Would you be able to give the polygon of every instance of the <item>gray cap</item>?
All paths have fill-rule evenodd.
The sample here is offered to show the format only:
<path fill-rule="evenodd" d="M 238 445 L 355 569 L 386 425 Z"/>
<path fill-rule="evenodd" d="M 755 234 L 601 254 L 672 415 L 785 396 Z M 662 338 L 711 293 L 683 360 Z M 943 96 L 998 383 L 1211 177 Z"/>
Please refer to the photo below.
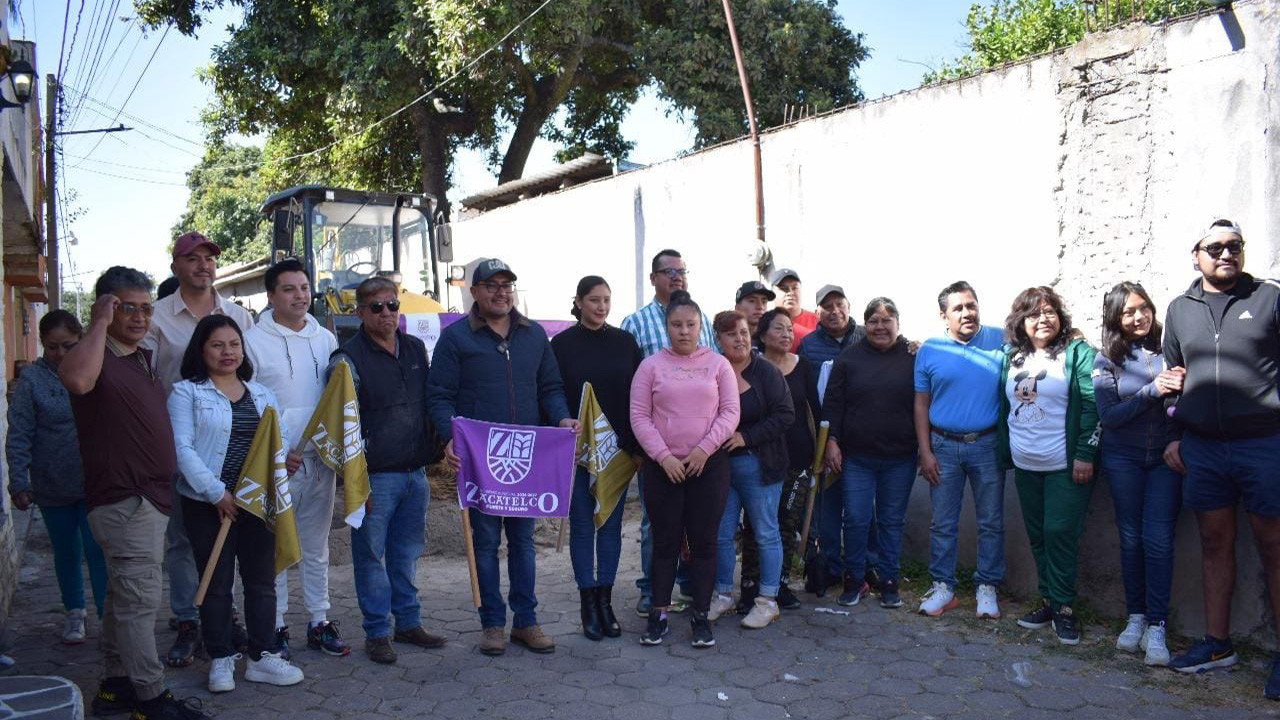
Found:
<path fill-rule="evenodd" d="M 843 298 L 847 299 L 847 296 L 844 290 L 840 285 L 828 284 L 819 289 L 816 296 L 816 303 L 820 306 L 827 297 L 829 295 L 833 293 L 839 294 Z"/>
<path fill-rule="evenodd" d="M 497 274 L 505 273 L 511 276 L 512 281 L 518 280 L 515 274 L 503 260 L 495 258 L 481 260 L 473 270 L 472 283 L 474 285 L 487 280 Z"/>
<path fill-rule="evenodd" d="M 784 280 L 787 278 L 794 278 L 798 281 L 802 280 L 795 270 L 788 268 L 780 268 L 771 273 L 769 280 L 772 285 L 777 286 Z"/>

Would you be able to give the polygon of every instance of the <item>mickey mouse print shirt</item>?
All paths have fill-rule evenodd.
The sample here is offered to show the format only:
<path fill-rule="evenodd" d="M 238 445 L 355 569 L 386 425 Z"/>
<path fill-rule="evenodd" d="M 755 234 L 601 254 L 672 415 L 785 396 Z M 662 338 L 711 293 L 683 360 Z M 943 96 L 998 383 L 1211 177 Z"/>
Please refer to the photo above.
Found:
<path fill-rule="evenodd" d="M 1054 472 L 1068 468 L 1066 425 L 1069 389 L 1065 373 L 1065 348 L 1052 359 L 1045 350 L 1015 357 L 1006 382 L 1005 392 L 1010 404 L 1008 420 L 1010 449 L 1014 465 L 1019 469 L 1037 472 Z M 1020 356 L 1024 361 L 1020 368 L 1016 363 Z"/>

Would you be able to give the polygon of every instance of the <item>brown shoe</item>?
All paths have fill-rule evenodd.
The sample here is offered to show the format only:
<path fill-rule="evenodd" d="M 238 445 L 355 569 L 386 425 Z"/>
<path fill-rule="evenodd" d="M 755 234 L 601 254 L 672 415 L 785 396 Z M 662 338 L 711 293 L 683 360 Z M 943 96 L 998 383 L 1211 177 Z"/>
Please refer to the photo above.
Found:
<path fill-rule="evenodd" d="M 446 638 L 428 633 L 422 626 L 417 626 L 406 630 L 397 630 L 394 635 L 394 641 L 399 642 L 413 644 L 424 648 L 433 649 L 443 647 L 446 643 Z"/>
<path fill-rule="evenodd" d="M 483 630 L 483 636 L 479 646 L 480 652 L 486 655 L 495 656 L 504 654 L 506 645 L 505 633 L 503 627 L 485 627 Z"/>
<path fill-rule="evenodd" d="M 523 645 L 533 652 L 543 654 L 555 652 L 555 642 L 543 632 L 538 625 L 532 625 L 524 628 L 512 628 L 511 637 L 513 642 Z"/>
<path fill-rule="evenodd" d="M 396 662 L 397 658 L 396 653 L 391 644 L 391 639 L 388 637 L 380 637 L 378 638 L 367 638 L 365 645 L 366 651 L 372 661 L 382 664 L 392 664 Z"/>

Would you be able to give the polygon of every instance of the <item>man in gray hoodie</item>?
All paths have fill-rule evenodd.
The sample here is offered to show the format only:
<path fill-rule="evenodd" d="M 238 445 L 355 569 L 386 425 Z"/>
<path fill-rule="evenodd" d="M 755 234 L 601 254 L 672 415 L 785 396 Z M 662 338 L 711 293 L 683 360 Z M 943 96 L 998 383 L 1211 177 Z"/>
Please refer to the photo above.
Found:
<path fill-rule="evenodd" d="M 256 380 L 273 390 L 282 406 L 281 422 L 292 434 L 287 438 L 292 452 L 299 450 L 301 436 L 323 392 L 329 356 L 338 348 L 336 338 L 310 315 L 311 289 L 303 264 L 292 257 L 269 267 L 264 277 L 270 308 L 260 314 L 257 324 L 245 332 L 246 351 L 256 370 Z M 328 582 L 329 548 L 328 539 L 335 498 L 335 473 L 320 461 L 313 445 L 302 450 L 300 470 L 290 478 L 290 485 L 302 559 L 299 567 L 304 603 L 309 616 L 306 637 L 308 646 L 330 655 L 343 656 L 349 653 L 349 647 L 339 636 L 336 624 L 328 621 L 326 612 L 330 609 Z M 276 579 L 277 616 L 276 621 L 278 650 L 289 658 L 289 636 L 285 620 L 289 595 L 286 569 Z"/>

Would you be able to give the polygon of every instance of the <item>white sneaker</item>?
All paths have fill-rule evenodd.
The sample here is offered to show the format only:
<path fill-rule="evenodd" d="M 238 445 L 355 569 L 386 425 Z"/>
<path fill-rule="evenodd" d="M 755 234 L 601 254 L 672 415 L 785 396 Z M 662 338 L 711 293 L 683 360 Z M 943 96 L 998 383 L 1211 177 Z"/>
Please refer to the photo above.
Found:
<path fill-rule="evenodd" d="M 1144 633 L 1148 626 L 1144 614 L 1130 614 L 1126 625 L 1116 642 L 1117 649 L 1127 652 L 1137 652 L 1140 648 L 1144 638 Z"/>
<path fill-rule="evenodd" d="M 79 608 L 68 611 L 65 616 L 64 625 L 64 631 L 62 635 L 62 640 L 64 644 L 74 645 L 83 643 L 86 638 L 86 629 L 85 624 L 86 612 L 84 608 Z"/>
<path fill-rule="evenodd" d="M 260 682 L 280 686 L 295 685 L 304 679 L 303 671 L 282 658 L 279 654 L 263 652 L 259 660 L 249 662 L 245 674 L 245 679 L 252 682 Z"/>
<path fill-rule="evenodd" d="M 208 688 L 210 692 L 215 693 L 228 692 L 234 690 L 235 686 L 234 675 L 236 660 L 240 658 L 239 654 L 211 659 L 208 680 Z"/>
<path fill-rule="evenodd" d="M 976 596 L 976 616 L 981 619 L 985 618 L 992 619 L 999 619 L 1000 613 L 997 598 L 997 592 L 995 586 L 986 584 L 981 584 L 977 587 Z"/>
<path fill-rule="evenodd" d="M 761 629 L 766 627 L 780 616 L 780 612 L 775 599 L 761 596 L 757 596 L 754 601 L 754 605 L 748 614 L 741 622 L 741 627 L 749 629 Z"/>
<path fill-rule="evenodd" d="M 730 595 L 717 593 L 713 596 L 707 616 L 709 621 L 714 621 L 737 606 Z"/>
<path fill-rule="evenodd" d="M 1142 636 L 1141 645 L 1145 651 L 1144 664 L 1151 666 L 1167 666 L 1170 660 L 1170 654 L 1166 642 L 1166 628 L 1164 622 L 1158 622 L 1147 626 L 1146 630 Z"/>
<path fill-rule="evenodd" d="M 936 618 L 945 612 L 958 606 L 958 601 L 955 597 L 953 592 L 945 582 L 934 582 L 930 590 L 924 595 L 917 612 Z"/>

